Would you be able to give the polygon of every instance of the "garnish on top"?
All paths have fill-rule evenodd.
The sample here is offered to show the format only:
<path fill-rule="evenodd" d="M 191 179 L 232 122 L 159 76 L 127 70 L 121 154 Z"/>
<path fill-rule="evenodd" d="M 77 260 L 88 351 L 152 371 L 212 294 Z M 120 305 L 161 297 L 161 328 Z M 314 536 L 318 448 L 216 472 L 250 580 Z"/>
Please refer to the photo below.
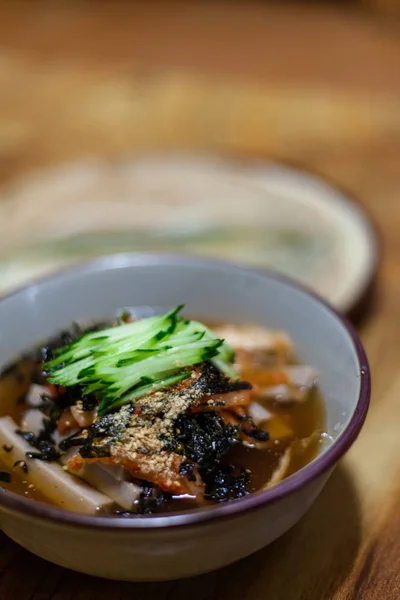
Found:
<path fill-rule="evenodd" d="M 67 387 L 81 385 L 84 396 L 94 393 L 99 395 L 101 401 L 98 410 L 99 417 L 147 394 L 172 386 L 190 375 L 188 367 L 209 361 L 218 369 L 232 379 L 238 379 L 238 373 L 233 369 L 234 353 L 230 346 L 220 339 L 204 325 L 196 321 L 183 319 L 179 314 L 183 307 L 182 305 L 167 313 L 84 334 L 77 340 L 55 351 L 55 357 L 44 365 L 50 383 Z"/>

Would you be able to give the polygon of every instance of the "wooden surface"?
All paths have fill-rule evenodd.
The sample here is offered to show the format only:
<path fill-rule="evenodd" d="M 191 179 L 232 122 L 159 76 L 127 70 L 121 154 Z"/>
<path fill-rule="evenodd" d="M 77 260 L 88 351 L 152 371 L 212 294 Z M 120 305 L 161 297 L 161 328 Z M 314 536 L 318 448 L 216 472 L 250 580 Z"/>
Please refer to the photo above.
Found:
<path fill-rule="evenodd" d="M 400 303 L 400 44 L 398 27 L 390 20 L 373 18 L 372 13 L 340 6 L 245 3 L 197 3 L 15 2 L 0 3 L 0 179 L 5 182 L 32 168 L 89 155 L 121 156 L 133 150 L 177 147 L 261 152 L 313 168 L 353 192 L 372 213 L 382 233 L 384 244 L 379 297 L 374 311 L 361 333 L 370 357 L 374 387 L 371 410 L 363 433 L 336 471 L 314 507 L 295 528 L 274 544 L 240 563 L 193 580 L 162 584 L 128 584 L 103 581 L 70 572 L 38 559 L 2 536 L 0 540 L 0 600 L 184 599 L 319 600 L 397 600 L 400 596 L 400 435 L 399 307 Z"/>

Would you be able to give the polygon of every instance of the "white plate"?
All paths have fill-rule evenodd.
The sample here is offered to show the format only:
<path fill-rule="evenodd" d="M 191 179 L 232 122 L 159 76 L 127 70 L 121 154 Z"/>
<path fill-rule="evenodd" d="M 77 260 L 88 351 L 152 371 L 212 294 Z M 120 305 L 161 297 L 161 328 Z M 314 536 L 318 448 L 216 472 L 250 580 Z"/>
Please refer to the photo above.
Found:
<path fill-rule="evenodd" d="M 212 156 L 157 155 L 112 162 L 96 159 L 61 166 L 51 170 L 29 173 L 0 191 L 0 284 L 2 292 L 77 260 L 119 251 L 155 249 L 214 256 L 261 267 L 272 267 L 310 286 L 341 310 L 347 311 L 361 298 L 375 271 L 378 251 L 374 230 L 363 211 L 343 194 L 320 179 L 301 171 L 274 163 L 258 161 L 241 161 Z"/>

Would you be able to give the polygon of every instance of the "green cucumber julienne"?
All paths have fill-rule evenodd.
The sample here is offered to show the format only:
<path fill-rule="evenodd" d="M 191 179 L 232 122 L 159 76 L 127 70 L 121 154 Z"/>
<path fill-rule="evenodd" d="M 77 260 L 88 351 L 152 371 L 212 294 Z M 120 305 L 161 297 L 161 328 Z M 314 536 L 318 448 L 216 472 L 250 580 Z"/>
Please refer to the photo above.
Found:
<path fill-rule="evenodd" d="M 186 320 L 178 315 L 184 306 L 179 306 L 170 312 L 82 335 L 79 339 L 56 351 L 55 357 L 44 365 L 50 383 L 67 387 L 78 385 L 82 387 L 83 394 L 98 393 L 101 399 L 98 415 L 102 415 L 147 394 L 169 387 L 189 376 L 188 367 L 208 361 L 232 379 L 237 379 L 238 375 L 232 366 L 234 359 L 234 351 L 222 340 L 217 338 L 207 327 L 196 321 Z"/>

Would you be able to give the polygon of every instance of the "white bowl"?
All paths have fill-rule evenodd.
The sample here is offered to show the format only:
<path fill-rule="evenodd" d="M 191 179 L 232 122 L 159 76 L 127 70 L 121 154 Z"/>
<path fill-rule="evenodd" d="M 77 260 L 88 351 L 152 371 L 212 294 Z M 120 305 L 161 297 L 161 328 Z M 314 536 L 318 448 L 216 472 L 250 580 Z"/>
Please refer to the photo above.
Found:
<path fill-rule="evenodd" d="M 4 365 L 21 352 L 52 335 L 73 321 L 107 317 L 123 306 L 154 306 L 166 308 L 185 302 L 187 312 L 200 318 L 233 322 L 254 322 L 288 331 L 295 342 L 300 359 L 319 370 L 320 387 L 326 403 L 327 425 L 332 440 L 311 463 L 273 488 L 229 503 L 178 514 L 139 517 L 135 519 L 87 516 L 62 510 L 0 489 L 0 526 L 6 534 L 33 553 L 62 566 L 101 577 L 124 580 L 161 580 L 185 577 L 216 569 L 253 553 L 283 534 L 299 520 L 317 497 L 336 464 L 355 440 L 365 419 L 370 397 L 370 380 L 367 360 L 359 339 L 349 324 L 315 295 L 279 276 L 215 261 L 165 255 L 126 254 L 106 257 L 30 285 L 0 300 L 0 366 Z"/>

